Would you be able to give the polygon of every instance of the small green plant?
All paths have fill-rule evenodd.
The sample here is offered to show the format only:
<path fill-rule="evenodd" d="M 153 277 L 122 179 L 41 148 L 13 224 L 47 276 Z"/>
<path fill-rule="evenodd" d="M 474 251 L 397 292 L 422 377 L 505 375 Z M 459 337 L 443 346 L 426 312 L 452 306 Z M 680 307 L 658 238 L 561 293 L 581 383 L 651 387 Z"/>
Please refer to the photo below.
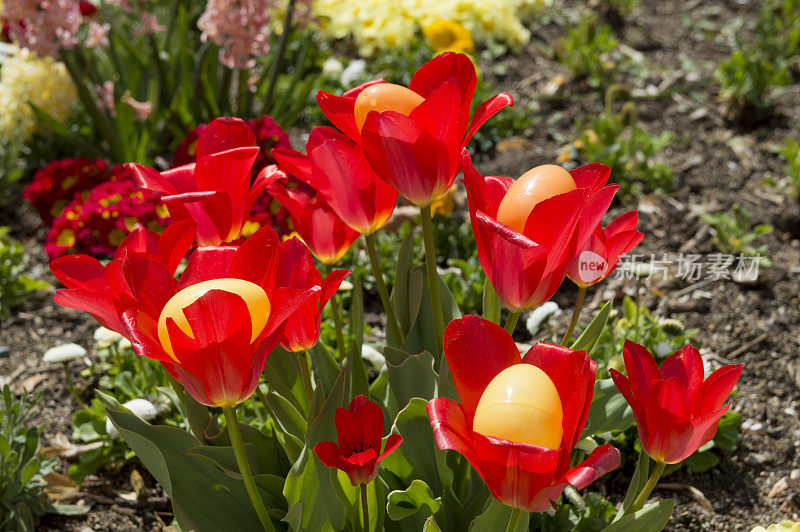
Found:
<path fill-rule="evenodd" d="M 3 407 L 0 413 L 0 530 L 33 531 L 39 519 L 49 509 L 43 495 L 43 490 L 46 484 L 42 476 L 51 470 L 56 460 L 44 460 L 39 456 L 40 446 L 40 429 L 32 425 L 31 421 L 35 413 L 33 406 L 36 401 L 29 398 L 16 399 L 6 384 L 3 389 Z"/>
<path fill-rule="evenodd" d="M 4 320 L 10 316 L 12 309 L 22 303 L 27 293 L 49 287 L 47 283 L 23 275 L 29 259 L 20 242 L 10 236 L 8 227 L 0 227 L 0 321 Z"/>
<path fill-rule="evenodd" d="M 752 225 L 750 213 L 736 203 L 729 212 L 707 213 L 700 218 L 715 230 L 714 244 L 721 253 L 731 255 L 742 255 L 746 257 L 758 257 L 760 266 L 769 267 L 771 263 L 766 245 L 755 247 L 751 245 L 758 237 L 773 232 L 773 226 L 765 224 Z"/>
<path fill-rule="evenodd" d="M 781 157 L 786 163 L 784 167 L 784 171 L 789 181 L 792 195 L 796 198 L 800 198 L 800 143 L 794 139 L 786 139 L 784 145 L 778 150 Z"/>
<path fill-rule="evenodd" d="M 180 425 L 179 408 L 180 401 L 169 385 L 169 381 L 161 365 L 144 357 L 135 355 L 129 343 L 120 337 L 112 340 L 96 340 L 94 352 L 98 355 L 98 360 L 82 371 L 82 377 L 95 381 L 97 388 L 122 403 L 135 399 L 145 398 L 155 404 L 162 404 L 169 413 L 165 416 L 164 424 Z M 87 475 L 105 466 L 118 468 L 135 455 L 123 441 L 108 434 L 106 409 L 102 402 L 95 398 L 89 405 L 76 411 L 72 418 L 73 440 L 84 444 L 101 442 L 101 446 L 81 454 L 79 462 L 70 467 L 68 474 L 72 480 L 79 483 Z"/>
<path fill-rule="evenodd" d="M 576 78 L 586 79 L 587 83 L 593 87 L 605 87 L 612 83 L 619 58 L 614 56 L 619 44 L 612 31 L 608 25 L 600 23 L 594 14 L 585 13 L 576 26 L 570 29 L 568 34 L 554 44 L 554 53 L 558 61 L 570 68 Z"/>
<path fill-rule="evenodd" d="M 755 125 L 764 119 L 770 108 L 770 98 L 776 87 L 790 84 L 791 78 L 783 60 L 769 57 L 759 49 L 744 48 L 733 51 L 729 58 L 721 62 L 715 73 L 715 78 L 721 86 L 719 96 L 725 107 L 727 119 L 747 125 Z"/>
<path fill-rule="evenodd" d="M 487 153 L 494 149 L 498 142 L 515 135 L 524 135 L 529 132 L 534 124 L 535 113 L 527 106 L 518 102 L 514 107 L 508 107 L 496 115 L 476 132 L 471 141 L 469 148 L 472 153 Z M 497 92 L 493 85 L 479 78 L 476 88 L 473 112 L 479 103 L 485 101 Z"/>
<path fill-rule="evenodd" d="M 762 3 L 758 21 L 756 25 L 756 41 L 759 47 L 769 58 L 774 59 L 780 58 L 796 64 L 796 58 L 800 53 L 800 0 L 767 0 Z"/>
<path fill-rule="evenodd" d="M 592 358 L 598 362 L 598 378 L 608 376 L 607 371 L 609 367 L 624 372 L 624 363 L 621 355 L 625 339 L 641 344 L 661 360 L 687 344 L 697 333 L 698 329 L 687 329 L 679 320 L 672 318 L 664 318 L 654 314 L 644 306 L 637 306 L 633 299 L 627 296 L 623 300 L 621 313 L 614 309 L 592 353 Z"/>
<path fill-rule="evenodd" d="M 675 135 L 671 132 L 662 132 L 657 135 L 652 135 L 638 125 L 634 105 L 630 103 L 625 105 L 621 113 L 613 113 L 609 108 L 589 123 L 577 141 L 573 143 L 575 154 L 579 159 L 588 162 L 600 162 L 610 166 L 612 170 L 611 180 L 619 184 L 623 198 L 630 198 L 654 191 L 668 191 L 672 189 L 673 175 L 671 168 L 659 160 L 659 156 L 669 145 Z"/>

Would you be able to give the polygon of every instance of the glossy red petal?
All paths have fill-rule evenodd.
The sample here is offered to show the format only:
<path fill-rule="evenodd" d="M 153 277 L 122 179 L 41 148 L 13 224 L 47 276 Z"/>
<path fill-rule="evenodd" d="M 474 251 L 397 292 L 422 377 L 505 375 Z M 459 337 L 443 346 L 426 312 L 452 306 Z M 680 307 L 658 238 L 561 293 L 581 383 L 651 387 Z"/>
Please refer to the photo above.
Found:
<path fill-rule="evenodd" d="M 169 225 L 158 238 L 157 251 L 160 261 L 167 267 L 168 271 L 174 274 L 178 266 L 185 256 L 193 244 L 196 231 L 196 223 L 192 220 L 182 220 Z"/>
<path fill-rule="evenodd" d="M 364 83 L 345 92 L 343 96 L 338 96 L 321 91 L 317 93 L 316 97 L 319 107 L 331 123 L 351 139 L 358 140 L 360 136 L 354 117 L 354 109 L 355 101 L 358 95 L 362 91 L 369 86 L 384 82 L 384 79 L 375 79 Z"/>
<path fill-rule="evenodd" d="M 344 456 L 349 456 L 353 454 L 364 450 L 365 444 L 363 437 L 362 426 L 358 417 L 347 408 L 337 408 L 335 412 L 334 419 L 335 427 L 337 432 L 339 453 Z"/>
<path fill-rule="evenodd" d="M 126 337 L 130 340 L 133 349 L 136 354 L 142 356 L 161 362 L 165 362 L 174 363 L 175 361 L 163 348 L 158 339 L 157 324 L 157 320 L 140 311 L 134 309 L 130 309 L 123 312 L 122 319 L 126 332 Z"/>
<path fill-rule="evenodd" d="M 458 96 L 459 104 L 466 108 L 467 114 L 477 83 L 477 77 L 474 65 L 468 55 L 452 52 L 446 52 L 436 56 L 424 65 L 413 75 L 408 88 L 427 99 L 432 94 L 442 85 L 452 80 L 459 88 Z"/>
<path fill-rule="evenodd" d="M 611 221 L 606 227 L 603 232 L 606 238 L 609 238 L 622 232 L 635 230 L 638 222 L 638 211 L 634 210 L 627 212 Z"/>
<path fill-rule="evenodd" d="M 440 450 L 453 450 L 463 455 L 480 474 L 480 462 L 473 445 L 471 434 L 471 421 L 467 417 L 461 404 L 447 398 L 436 398 L 429 401 L 425 407 L 432 427 L 434 438 Z"/>
<path fill-rule="evenodd" d="M 335 468 L 341 468 L 341 460 L 339 454 L 338 446 L 333 441 L 324 441 L 316 444 L 313 449 L 315 454 L 316 454 L 322 463 L 328 467 Z"/>
<path fill-rule="evenodd" d="M 484 212 L 488 217 L 496 219 L 498 209 L 500 203 L 511 186 L 514 182 L 513 178 L 502 176 L 482 176 L 473 166 L 469 152 L 463 148 L 462 153 L 462 168 L 464 176 L 463 180 L 467 194 L 471 217 L 478 210 Z"/>
<path fill-rule="evenodd" d="M 693 405 L 693 413 L 696 415 L 716 409 L 722 406 L 729 396 L 741 375 L 743 369 L 743 365 L 726 365 L 713 372 L 702 385 L 701 400 Z"/>
<path fill-rule="evenodd" d="M 270 227 L 263 227 L 250 236 L 246 241 L 237 247 L 231 259 L 230 266 L 230 276 L 252 282 L 268 290 L 273 286 L 278 264 L 281 245 L 280 238 L 275 230 Z"/>
<path fill-rule="evenodd" d="M 496 375 L 508 367 L 521 362 L 521 357 L 513 339 L 502 327 L 484 319 L 469 315 L 459 319 L 451 321 L 446 328 L 444 335 L 444 353 L 462 405 L 470 424 L 481 396 L 486 387 Z"/>
<path fill-rule="evenodd" d="M 164 194 L 175 194 L 181 192 L 169 179 L 165 177 L 155 169 L 134 163 L 127 163 L 123 165 L 129 171 L 137 185 L 143 188 Z"/>
<path fill-rule="evenodd" d="M 396 450 L 403 442 L 403 438 L 400 434 L 394 433 L 389 435 L 386 441 L 385 446 L 382 453 L 378 456 L 377 461 L 380 462 Z"/>
<path fill-rule="evenodd" d="M 697 401 L 701 400 L 704 377 L 704 366 L 699 352 L 694 346 L 688 345 L 669 356 L 662 364 L 660 368 L 662 378 L 676 381 L 682 393 L 686 407 L 690 407 Z"/>
<path fill-rule="evenodd" d="M 75 254 L 58 258 L 52 261 L 49 265 L 51 271 L 56 277 L 60 281 L 68 288 L 80 288 L 85 290 L 101 292 L 109 290 L 109 285 L 104 266 L 96 259 L 87 255 Z"/>
<path fill-rule="evenodd" d="M 231 117 L 222 117 L 211 121 L 202 132 L 198 139 L 196 149 L 196 157 L 198 161 L 205 156 L 239 147 L 253 147 L 256 143 L 256 138 L 254 133 L 243 119 Z"/>
<path fill-rule="evenodd" d="M 362 137 L 361 147 L 368 161 L 379 177 L 391 185 L 402 195 L 417 205 L 426 206 L 446 193 L 452 184 L 459 169 L 460 146 L 448 146 L 425 129 L 419 123 L 400 113 L 389 111 L 379 113 L 372 113 L 368 115 L 361 133 Z"/>
<path fill-rule="evenodd" d="M 177 290 L 181 290 L 189 286 L 203 281 L 220 278 L 228 278 L 232 276 L 231 267 L 234 257 L 237 252 L 237 248 L 232 246 L 206 246 L 196 249 L 190 256 L 186 267 L 178 282 Z"/>
<path fill-rule="evenodd" d="M 620 466 L 620 454 L 619 450 L 610 444 L 605 444 L 594 449 L 588 458 L 568 471 L 564 476 L 564 480 L 578 489 L 582 489 L 589 485 L 600 477 Z"/>
<path fill-rule="evenodd" d="M 505 107 L 509 106 L 513 107 L 514 104 L 512 96 L 506 93 L 500 93 L 485 101 L 480 105 L 473 116 L 467 133 L 461 145 L 465 147 L 480 127 L 490 118 L 496 114 Z"/>
<path fill-rule="evenodd" d="M 646 348 L 629 340 L 625 340 L 623 348 L 623 355 L 626 369 L 634 395 L 640 398 L 641 401 L 647 403 L 651 381 L 660 378 L 660 373 L 653 356 Z"/>
<path fill-rule="evenodd" d="M 606 185 L 611 172 L 611 168 L 604 164 L 595 162 L 574 169 L 569 172 L 578 187 L 588 189 L 589 193 L 596 192 Z"/>
<path fill-rule="evenodd" d="M 54 298 L 55 303 L 68 308 L 72 308 L 90 313 L 98 322 L 100 325 L 126 336 L 126 331 L 120 319 L 114 300 L 109 293 L 103 293 L 80 288 L 72 289 L 60 289 L 56 291 Z"/>

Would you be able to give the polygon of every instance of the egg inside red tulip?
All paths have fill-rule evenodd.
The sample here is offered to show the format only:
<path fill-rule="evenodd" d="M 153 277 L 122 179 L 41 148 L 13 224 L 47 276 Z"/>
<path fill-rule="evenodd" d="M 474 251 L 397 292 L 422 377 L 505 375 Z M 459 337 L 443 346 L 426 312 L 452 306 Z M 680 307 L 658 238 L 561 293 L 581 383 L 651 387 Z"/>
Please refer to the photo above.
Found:
<path fill-rule="evenodd" d="M 494 377 L 483 393 L 476 409 L 473 424 L 473 430 L 481 435 L 501 438 L 514 442 L 535 445 L 557 450 L 561 443 L 563 432 L 562 426 L 563 412 L 560 396 L 550 377 L 541 369 L 530 364 L 520 363 L 507 368 Z"/>
<path fill-rule="evenodd" d="M 189 286 L 178 292 L 167 302 L 161 312 L 158 322 L 158 336 L 162 346 L 168 354 L 177 360 L 172 347 L 167 328 L 167 318 L 172 318 L 177 326 L 188 336 L 194 338 L 192 329 L 184 313 L 184 309 L 192 304 L 208 292 L 212 290 L 221 290 L 240 296 L 245 302 L 250 314 L 252 333 L 251 342 L 256 340 L 265 327 L 270 314 L 271 307 L 266 293 L 259 285 L 242 279 L 230 278 L 219 278 L 205 281 Z"/>
<path fill-rule="evenodd" d="M 547 164 L 532 168 L 515 181 L 506 193 L 499 206 L 496 220 L 522 234 L 529 215 L 537 204 L 554 196 L 568 192 L 577 188 L 575 183 L 568 171 L 557 165 Z"/>
<path fill-rule="evenodd" d="M 356 99 L 354 110 L 354 116 L 357 127 L 361 130 L 370 111 L 394 111 L 408 116 L 416 107 L 424 101 L 423 97 L 408 88 L 396 84 L 386 83 L 380 83 L 368 87 L 361 92 Z"/>

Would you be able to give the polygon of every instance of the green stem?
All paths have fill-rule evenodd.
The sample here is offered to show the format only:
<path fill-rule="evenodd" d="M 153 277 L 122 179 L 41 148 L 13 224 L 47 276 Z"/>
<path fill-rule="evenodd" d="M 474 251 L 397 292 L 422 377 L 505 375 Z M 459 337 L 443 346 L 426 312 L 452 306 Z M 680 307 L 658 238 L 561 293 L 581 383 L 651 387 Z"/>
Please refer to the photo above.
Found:
<path fill-rule="evenodd" d="M 252 504 L 265 531 L 270 532 L 276 532 L 270 519 L 255 482 L 246 454 L 236 414 L 235 407 L 223 407 L 223 411 L 225 417 L 229 435 L 239 470 Z"/>
<path fill-rule="evenodd" d="M 519 526 L 521 519 L 523 515 L 523 510 L 517 507 L 513 507 L 506 531 L 507 532 L 515 532 Z"/>
<path fill-rule="evenodd" d="M 268 87 L 265 99 L 265 114 L 270 113 L 272 106 L 272 100 L 280 72 L 281 64 L 284 58 L 290 35 L 292 30 L 291 25 L 294 12 L 295 0 L 289 0 L 286 11 L 283 29 L 277 52 L 275 56 L 273 67 L 268 84 Z"/>
<path fill-rule="evenodd" d="M 444 322 L 443 311 L 439 287 L 439 279 L 436 264 L 436 253 L 435 249 L 431 207 L 420 207 L 426 266 L 429 288 L 433 310 L 434 324 L 436 335 L 438 353 L 442 352 L 444 328 Z"/>
<path fill-rule="evenodd" d="M 566 346 L 570 339 L 578 322 L 581 312 L 587 288 L 580 285 L 571 320 L 567 331 L 561 341 L 561 346 Z"/>
<path fill-rule="evenodd" d="M 663 472 L 666 466 L 666 463 L 657 461 L 655 466 L 642 490 L 632 504 L 626 514 L 632 514 L 640 510 L 655 487 Z"/>
<path fill-rule="evenodd" d="M 367 496 L 367 483 L 360 483 L 360 489 L 361 499 L 363 519 L 363 528 L 364 532 L 368 532 L 369 528 L 368 501 Z"/>
<path fill-rule="evenodd" d="M 73 396 L 76 401 L 80 407 L 85 408 L 88 406 L 85 403 L 81 398 L 77 390 L 74 385 L 69 369 L 69 362 L 64 362 L 65 377 L 66 377 L 65 383 L 67 388 Z"/>
<path fill-rule="evenodd" d="M 308 358 L 306 351 L 304 350 L 298 352 L 300 364 L 303 383 L 305 390 L 310 411 L 313 395 L 313 388 L 310 373 Z"/>
<path fill-rule="evenodd" d="M 522 312 L 517 312 L 509 311 L 504 327 L 505 330 L 512 336 Z"/>
<path fill-rule="evenodd" d="M 387 317 L 387 326 L 393 337 L 394 335 L 394 341 L 398 342 L 402 341 L 402 338 L 397 320 L 380 267 L 375 247 L 374 234 L 366 235 L 365 233 L 364 237 L 374 277 L 375 277 L 377 289 Z"/>
<path fill-rule="evenodd" d="M 337 294 L 334 294 L 330 301 L 335 327 L 338 354 L 341 361 L 344 357 L 346 352 L 346 348 L 343 330 L 343 322 Z M 332 272 L 332 266 L 325 263 L 326 277 Z"/>

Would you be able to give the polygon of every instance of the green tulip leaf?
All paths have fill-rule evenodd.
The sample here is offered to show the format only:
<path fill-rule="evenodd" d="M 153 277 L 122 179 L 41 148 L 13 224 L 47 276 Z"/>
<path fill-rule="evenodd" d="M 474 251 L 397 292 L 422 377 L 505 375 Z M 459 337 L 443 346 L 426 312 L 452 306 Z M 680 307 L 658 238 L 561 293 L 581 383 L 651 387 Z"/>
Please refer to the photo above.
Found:
<path fill-rule="evenodd" d="M 436 393 L 438 376 L 434 370 L 434 358 L 429 352 L 425 351 L 416 355 L 412 355 L 400 349 L 387 347 L 384 351 L 387 367 L 387 374 L 389 385 L 389 400 L 387 406 L 389 413 L 393 416 L 408 404 L 413 397 L 427 398 L 434 397 Z"/>
<path fill-rule="evenodd" d="M 422 511 L 421 515 L 427 518 L 438 512 L 442 505 L 440 498 L 436 498 L 426 483 L 416 478 L 406 490 L 400 490 L 392 491 L 388 496 L 387 511 L 388 515 L 392 520 L 397 521 L 418 513 Z"/>
<path fill-rule="evenodd" d="M 492 497 L 485 509 L 486 510 L 473 520 L 469 528 L 469 532 L 495 532 L 498 530 L 505 530 L 510 520 L 513 509 L 505 505 L 496 499 Z M 513 532 L 527 532 L 529 524 L 530 516 L 530 512 L 523 512 L 522 516 L 517 527 Z"/>
<path fill-rule="evenodd" d="M 190 455 L 185 452 L 201 445 L 198 439 L 184 430 L 169 426 L 153 426 L 132 414 L 109 396 L 97 391 L 97 397 L 107 405 L 109 418 L 136 455 L 169 495 L 172 503 L 175 518 L 183 530 L 196 530 L 200 532 L 230 532 L 236 530 L 255 530 L 260 528 L 260 523 L 251 505 L 243 483 L 232 478 L 206 459 Z M 270 493 L 262 493 L 266 501 L 272 497 Z"/>
<path fill-rule="evenodd" d="M 501 317 L 501 303 L 497 294 L 488 278 L 486 278 L 484 288 L 482 304 L 483 312 L 483 318 L 498 324 Z"/>
<path fill-rule="evenodd" d="M 570 347 L 575 350 L 585 350 L 591 352 L 598 340 L 609 318 L 612 308 L 612 302 L 610 301 L 603 305 L 594 318 Z"/>
<path fill-rule="evenodd" d="M 649 505 L 633 514 L 627 515 L 614 522 L 603 530 L 603 532 L 659 532 L 663 530 L 668 522 L 674 508 L 674 500 L 668 498 Z"/>
<path fill-rule="evenodd" d="M 607 379 L 599 379 L 595 382 L 593 396 L 587 420 L 587 425 L 581 437 L 585 437 L 614 430 L 625 430 L 634 424 L 633 411 L 622 394 L 618 391 L 611 378 Z"/>

